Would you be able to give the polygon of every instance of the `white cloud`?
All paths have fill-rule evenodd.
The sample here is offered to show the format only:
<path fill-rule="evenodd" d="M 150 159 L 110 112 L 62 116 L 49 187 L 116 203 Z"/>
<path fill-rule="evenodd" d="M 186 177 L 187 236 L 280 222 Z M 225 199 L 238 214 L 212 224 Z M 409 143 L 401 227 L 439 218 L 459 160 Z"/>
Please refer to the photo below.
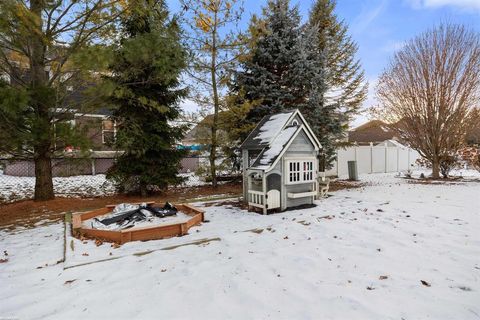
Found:
<path fill-rule="evenodd" d="M 387 0 L 381 0 L 378 5 L 374 6 L 375 7 L 369 6 L 364 8 L 360 13 L 354 20 L 351 28 L 352 32 L 357 34 L 361 33 L 366 30 L 371 23 L 375 20 L 384 9 L 387 3 Z"/>
<path fill-rule="evenodd" d="M 406 2 L 416 9 L 429 8 L 437 8 L 445 6 L 451 6 L 456 7 L 460 9 L 467 10 L 480 10 L 480 0 L 407 0 Z"/>

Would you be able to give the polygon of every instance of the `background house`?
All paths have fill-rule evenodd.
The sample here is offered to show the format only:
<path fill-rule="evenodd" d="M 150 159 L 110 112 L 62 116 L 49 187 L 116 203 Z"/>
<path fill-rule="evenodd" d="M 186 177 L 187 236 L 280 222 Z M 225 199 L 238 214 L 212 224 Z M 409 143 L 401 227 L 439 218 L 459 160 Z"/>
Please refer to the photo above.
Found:
<path fill-rule="evenodd" d="M 52 160 L 52 172 L 53 176 L 91 175 L 106 173 L 109 168 L 113 165 L 115 156 L 117 153 L 111 145 L 114 140 L 116 135 L 116 124 L 110 118 L 110 112 L 106 109 L 101 109 L 94 113 L 79 113 L 72 110 L 69 122 L 71 126 L 76 126 L 85 130 L 85 133 L 91 148 L 90 152 L 84 153 L 79 152 L 78 146 L 63 144 L 54 146 L 58 150 L 56 156 Z M 19 176 L 35 176 L 35 168 L 33 160 L 18 160 L 14 161 L 5 161 L 3 171 L 4 175 Z"/>
<path fill-rule="evenodd" d="M 348 142 L 353 143 L 360 145 L 367 145 L 371 143 L 371 142 L 375 144 L 388 140 L 398 140 L 395 135 L 395 134 L 391 128 L 393 126 L 384 122 L 380 120 L 372 120 L 348 132 Z"/>
<path fill-rule="evenodd" d="M 377 144 L 390 140 L 395 140 L 404 144 L 400 138 L 396 136 L 396 134 L 393 129 L 399 123 L 389 124 L 379 120 L 371 120 L 348 132 L 348 142 L 360 145 L 369 145 L 370 143 Z M 480 123 L 479 123 L 468 131 L 466 137 L 466 145 L 476 145 L 480 144 Z"/>

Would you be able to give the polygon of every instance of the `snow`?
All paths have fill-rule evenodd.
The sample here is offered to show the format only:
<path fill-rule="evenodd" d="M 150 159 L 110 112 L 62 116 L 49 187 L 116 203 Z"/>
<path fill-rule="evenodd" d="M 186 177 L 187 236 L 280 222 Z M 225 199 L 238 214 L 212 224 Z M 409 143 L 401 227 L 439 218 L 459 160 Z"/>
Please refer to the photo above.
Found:
<path fill-rule="evenodd" d="M 115 187 L 110 181 L 106 180 L 105 175 L 101 174 L 96 175 L 83 175 L 67 177 L 54 177 L 53 180 L 54 190 L 56 195 L 62 197 L 91 197 L 108 196 L 115 193 Z M 26 199 L 33 198 L 34 193 L 35 181 L 35 177 L 23 177 L 4 175 L 0 175 L 0 202 L 11 202 Z"/>
<path fill-rule="evenodd" d="M 197 175 L 193 172 L 188 172 L 190 173 L 182 173 L 178 175 L 181 177 L 186 178 L 186 179 L 182 184 L 181 186 L 184 187 L 191 187 L 207 185 L 210 184 L 207 182 L 199 176 Z"/>
<path fill-rule="evenodd" d="M 61 197 L 100 197 L 114 195 L 116 191 L 114 185 L 111 181 L 107 180 L 104 174 L 99 174 L 95 175 L 84 175 L 65 177 L 54 177 L 53 180 L 55 195 Z M 0 174 L 0 203 L 4 203 L 33 198 L 34 194 L 35 181 L 35 177 L 23 177 L 6 175 Z M 178 175 L 188 179 L 180 186 L 185 187 L 201 186 L 207 184 L 209 184 L 199 178 L 195 173 L 186 173 Z"/>
<path fill-rule="evenodd" d="M 262 143 L 266 143 L 271 144 L 272 140 L 278 133 L 294 112 L 290 112 L 288 113 L 282 113 L 276 114 L 270 117 L 268 121 L 265 122 L 259 130 L 259 134 L 253 139 L 260 139 Z"/>
<path fill-rule="evenodd" d="M 265 166 L 256 166 L 259 167 L 263 167 L 268 168 L 270 163 L 274 158 L 278 156 L 283 149 L 284 146 L 291 138 L 294 135 L 298 128 L 297 126 L 292 126 L 286 128 L 279 133 L 276 137 L 269 148 L 269 149 L 264 152 L 262 157 L 260 160 L 260 164 Z"/>
<path fill-rule="evenodd" d="M 480 315 L 480 229 L 479 206 L 480 182 L 473 179 L 478 174 L 471 172 L 462 172 L 468 180 L 425 185 L 413 183 L 390 174 L 361 175 L 365 187 L 332 192 L 330 197 L 316 202 L 318 207 L 264 216 L 229 206 L 205 206 L 207 223 L 189 230 L 189 234 L 183 237 L 144 242 L 130 242 L 116 249 L 105 243 L 98 247 L 91 241 L 81 241 L 67 236 L 66 260 L 63 264 L 63 224 L 57 223 L 29 229 L 17 229 L 14 234 L 0 230 L 0 259 L 8 258 L 7 263 L 0 263 L 0 313 L 2 317 L 23 319 L 112 318 L 148 318 L 249 319 L 253 318 L 350 319 L 478 319 Z M 205 238 L 217 238 L 221 240 L 167 250 L 163 248 Z M 431 287 L 423 285 L 420 280 L 426 281 Z M 94 261 L 116 258 L 110 261 Z"/>
<path fill-rule="evenodd" d="M 182 212 L 177 212 L 176 216 L 169 216 L 161 218 L 155 216 L 148 211 L 144 210 L 146 211 L 141 211 L 148 217 L 143 221 L 136 221 L 133 228 L 129 230 L 134 230 L 134 228 L 152 227 L 170 224 L 186 222 L 192 217 Z M 89 228 L 108 230 L 122 230 L 126 228 L 124 226 L 120 226 L 115 223 L 108 225 L 104 225 L 100 223 L 94 223 L 94 218 L 83 221 L 82 224 L 83 226 Z M 99 220 L 112 217 L 111 213 L 105 215 L 96 217 Z"/>
<path fill-rule="evenodd" d="M 380 129 L 384 132 L 388 132 L 391 131 L 387 128 L 383 126 L 380 126 Z"/>

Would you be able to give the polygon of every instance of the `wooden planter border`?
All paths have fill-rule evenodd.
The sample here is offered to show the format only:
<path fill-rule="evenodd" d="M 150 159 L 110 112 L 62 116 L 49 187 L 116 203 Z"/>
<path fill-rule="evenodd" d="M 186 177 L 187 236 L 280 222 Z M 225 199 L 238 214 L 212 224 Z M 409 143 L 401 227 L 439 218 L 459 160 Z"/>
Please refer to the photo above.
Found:
<path fill-rule="evenodd" d="M 131 228 L 117 231 L 94 229 L 82 226 L 82 222 L 97 216 L 104 215 L 112 211 L 115 205 L 107 205 L 106 207 L 86 212 L 72 213 L 72 219 L 73 235 L 78 238 L 83 237 L 96 239 L 123 244 L 130 241 L 141 241 L 162 239 L 177 236 L 182 236 L 186 234 L 191 227 L 201 224 L 204 220 L 204 211 L 188 204 L 178 204 L 174 206 L 179 210 L 192 217 L 189 220 L 179 223 L 166 224 L 159 226 Z M 154 202 L 149 202 L 146 204 L 154 204 Z"/>

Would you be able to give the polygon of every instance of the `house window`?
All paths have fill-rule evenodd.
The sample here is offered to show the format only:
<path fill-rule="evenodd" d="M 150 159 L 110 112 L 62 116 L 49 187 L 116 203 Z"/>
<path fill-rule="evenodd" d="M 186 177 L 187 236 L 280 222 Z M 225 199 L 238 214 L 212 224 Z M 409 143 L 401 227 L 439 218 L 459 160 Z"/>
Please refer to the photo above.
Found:
<path fill-rule="evenodd" d="M 115 141 L 116 133 L 116 124 L 113 120 L 106 119 L 102 121 L 102 143 L 105 144 L 110 144 L 114 142 Z"/>
<path fill-rule="evenodd" d="M 293 184 L 313 182 L 315 177 L 314 172 L 314 160 L 288 160 L 286 164 L 287 166 L 287 171 L 286 180 L 287 178 L 286 184 Z"/>

